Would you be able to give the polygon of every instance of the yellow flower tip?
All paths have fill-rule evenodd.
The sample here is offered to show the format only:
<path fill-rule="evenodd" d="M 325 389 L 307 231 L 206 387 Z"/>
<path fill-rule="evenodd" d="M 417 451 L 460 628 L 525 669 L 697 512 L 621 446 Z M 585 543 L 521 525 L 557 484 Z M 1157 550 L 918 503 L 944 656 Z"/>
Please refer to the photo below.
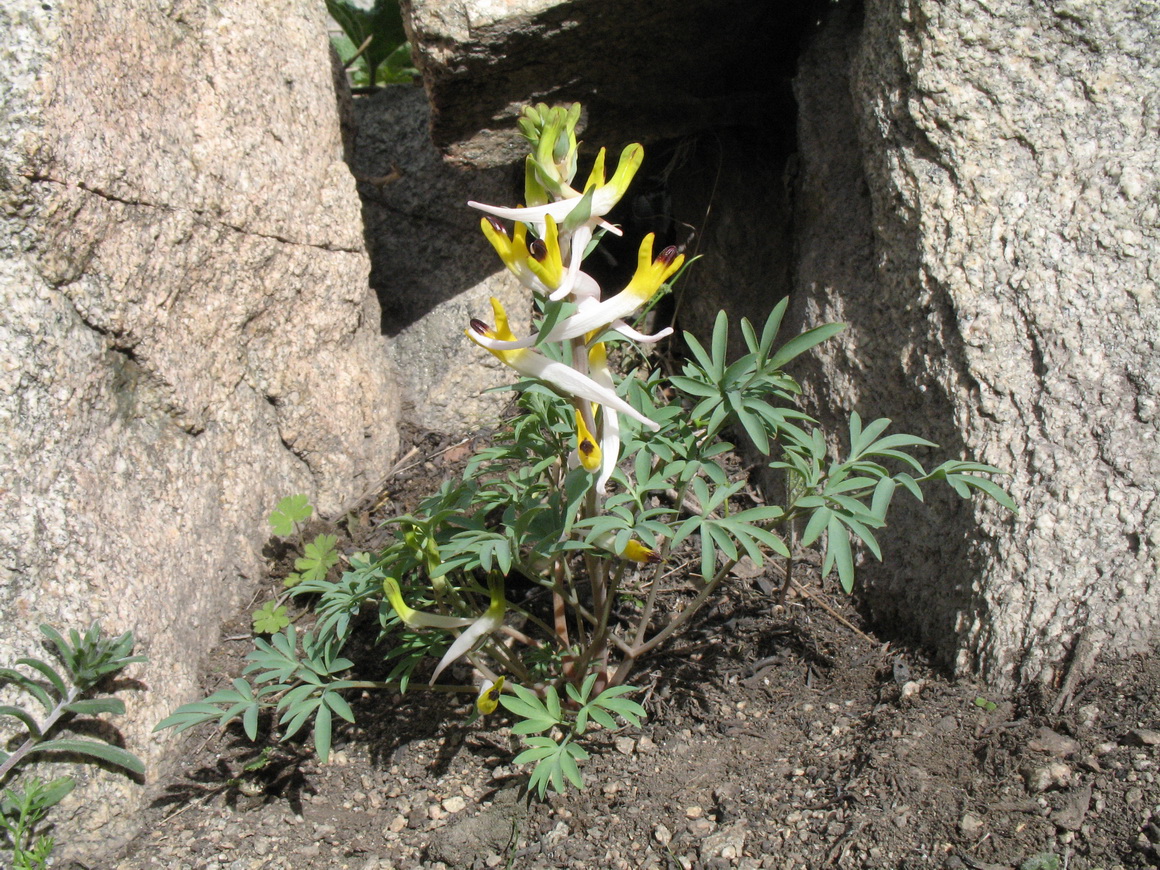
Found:
<path fill-rule="evenodd" d="M 607 366 L 607 354 L 604 342 L 597 342 L 590 347 L 588 353 L 588 357 L 590 369 L 599 369 Z"/>
<path fill-rule="evenodd" d="M 605 169 L 606 148 L 601 147 L 595 160 L 584 189 L 585 192 L 594 187 L 602 187 L 606 184 Z"/>
<path fill-rule="evenodd" d="M 384 592 L 389 602 L 400 618 L 405 624 L 409 625 L 413 622 L 416 612 L 405 603 L 402 597 L 400 588 L 396 579 L 388 576 L 384 578 L 383 583 Z"/>
<path fill-rule="evenodd" d="M 533 273 L 551 289 L 556 289 L 564 278 L 564 268 L 559 243 L 557 223 L 551 215 L 545 215 L 545 238 L 532 241 L 527 247 L 529 258 L 527 264 Z"/>
<path fill-rule="evenodd" d="M 578 445 L 577 450 L 581 465 L 590 473 L 596 473 L 601 467 L 601 451 L 598 445 L 594 441 L 589 438 L 584 438 Z"/>
<path fill-rule="evenodd" d="M 494 683 L 490 680 L 484 680 L 477 698 L 476 706 L 480 715 L 489 715 L 497 709 L 500 696 L 504 687 L 505 677 L 501 675 Z"/>
<path fill-rule="evenodd" d="M 643 161 L 644 149 L 638 142 L 629 145 L 623 150 L 616 170 L 610 183 L 623 195 Z"/>
<path fill-rule="evenodd" d="M 621 555 L 628 559 L 641 564 L 656 564 L 662 561 L 660 554 L 634 539 L 629 541 Z"/>
<path fill-rule="evenodd" d="M 648 233 L 642 240 L 638 252 L 638 263 L 636 273 L 638 275 L 650 269 L 653 263 L 653 249 L 655 238 L 655 233 Z"/>
<path fill-rule="evenodd" d="M 581 465 L 590 473 L 594 473 L 600 469 L 602 462 L 602 455 L 601 450 L 592 434 L 588 428 L 580 411 L 576 409 L 575 416 L 577 435 L 577 454 Z"/>
<path fill-rule="evenodd" d="M 676 246 L 669 246 L 662 250 L 654 259 L 652 253 L 653 249 L 654 235 L 649 233 L 642 241 L 638 254 L 638 265 L 632 280 L 625 291 L 644 301 L 651 299 L 667 280 L 681 268 L 685 258 Z"/>
<path fill-rule="evenodd" d="M 505 309 L 499 299 L 495 297 L 490 297 L 490 302 L 495 320 L 495 326 L 492 331 L 493 335 L 491 337 L 504 341 L 513 341 L 517 340 L 515 335 L 511 332 Z"/>

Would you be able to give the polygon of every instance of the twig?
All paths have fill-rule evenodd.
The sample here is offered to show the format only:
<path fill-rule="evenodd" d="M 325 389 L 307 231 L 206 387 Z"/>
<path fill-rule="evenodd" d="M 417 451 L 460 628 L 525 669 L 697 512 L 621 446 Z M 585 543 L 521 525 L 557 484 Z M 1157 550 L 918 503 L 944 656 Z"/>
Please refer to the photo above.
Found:
<path fill-rule="evenodd" d="M 1065 677 L 1062 682 L 1057 696 L 1051 707 L 1051 713 L 1057 715 L 1070 705 L 1079 680 L 1084 676 L 1094 663 L 1094 645 L 1092 641 L 1092 630 L 1090 626 L 1085 626 L 1079 634 L 1074 644 Z"/>
<path fill-rule="evenodd" d="M 797 591 L 821 607 L 826 613 L 852 631 L 871 644 L 876 644 L 879 642 L 855 626 L 844 617 L 822 600 L 812 594 L 796 580 L 790 578 L 792 584 Z"/>
<path fill-rule="evenodd" d="M 344 71 L 348 71 L 354 66 L 354 62 L 364 53 L 371 43 L 373 39 L 373 34 L 367 36 L 355 53 L 344 65 Z"/>
<path fill-rule="evenodd" d="M 393 467 L 386 477 L 386 481 L 405 471 L 415 467 L 428 460 L 444 454 L 458 447 L 460 447 L 471 442 L 473 438 L 469 437 L 456 443 L 430 454 L 427 454 L 424 459 L 406 466 L 401 466 L 401 463 L 405 462 L 418 452 L 418 447 L 414 448 Z"/>

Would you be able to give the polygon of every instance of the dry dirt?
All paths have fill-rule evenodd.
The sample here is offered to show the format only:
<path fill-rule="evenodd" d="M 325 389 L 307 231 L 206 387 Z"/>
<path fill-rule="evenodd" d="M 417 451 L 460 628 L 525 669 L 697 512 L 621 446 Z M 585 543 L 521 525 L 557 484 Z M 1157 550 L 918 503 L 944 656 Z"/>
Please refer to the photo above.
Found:
<path fill-rule="evenodd" d="M 803 562 L 799 581 L 807 590 L 779 608 L 768 593 L 774 574 L 735 578 L 715 608 L 636 676 L 649 717 L 643 728 L 593 735 L 585 792 L 530 802 L 523 789 L 527 772 L 510 764 L 519 745 L 501 714 L 465 727 L 470 703 L 443 696 L 364 697 L 355 704 L 360 724 L 336 735 L 337 752 L 324 767 L 301 745 L 278 743 L 258 765 L 261 750 L 237 731 L 189 731 L 179 771 L 158 787 L 143 832 L 117 860 L 88 867 L 244 870 L 263 868 L 382 870 L 391 868 L 1011 868 L 1038 870 L 1160 866 L 1160 710 L 1157 657 L 1134 658 L 1081 677 L 1070 696 L 1000 698 L 932 670 L 920 652 L 864 633 L 855 604 Z M 424 494 L 462 460 L 467 449 L 430 434 L 415 438 L 417 460 L 389 479 L 380 513 Z M 249 607 L 226 629 L 204 685 L 208 693 L 237 673 L 248 648 Z M 356 514 L 354 550 L 373 547 L 379 514 L 369 509 Z M 280 588 L 274 564 L 255 597 L 259 604 Z"/>

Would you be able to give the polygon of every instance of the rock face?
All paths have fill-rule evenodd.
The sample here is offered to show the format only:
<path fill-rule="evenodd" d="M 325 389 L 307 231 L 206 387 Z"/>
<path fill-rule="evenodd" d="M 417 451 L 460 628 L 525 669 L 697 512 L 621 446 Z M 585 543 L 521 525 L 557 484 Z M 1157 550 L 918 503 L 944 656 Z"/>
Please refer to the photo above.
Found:
<path fill-rule="evenodd" d="M 948 514 L 942 503 L 896 517 L 887 568 L 865 572 L 874 613 L 917 632 L 959 666 L 1006 685 L 1052 676 L 1087 627 L 1090 641 L 1124 654 L 1154 642 L 1160 610 L 1160 502 L 1157 498 L 1160 371 L 1157 255 L 1160 251 L 1160 75 L 1154 61 L 1160 10 L 1132 3 L 918 2 L 871 0 L 863 22 L 836 20 L 804 59 L 799 80 L 803 168 L 797 289 L 804 320 L 848 320 L 853 328 L 821 352 L 821 376 L 811 379 L 816 408 L 852 408 L 893 417 L 902 430 L 927 435 L 951 452 L 1006 468 L 1022 514 L 1014 519 L 984 501 Z"/>
<path fill-rule="evenodd" d="M 472 0 L 466 3 L 443 0 L 401 0 L 405 20 L 433 107 L 432 137 L 453 159 L 475 166 L 508 165 L 527 152 L 514 123 L 524 103 L 582 101 L 591 124 L 584 136 L 613 150 L 626 143 L 669 138 L 735 126 L 764 126 L 788 108 L 770 95 L 785 94 L 794 52 L 782 49 L 828 5 L 826 0 L 788 4 L 773 4 L 741 0 L 639 0 L 630 4 L 612 4 L 599 0 Z"/>
<path fill-rule="evenodd" d="M 173 734 L 149 735 L 155 722 L 200 692 L 199 662 L 261 563 L 266 515 L 281 496 L 305 491 L 323 513 L 335 513 L 383 475 L 396 450 L 396 401 L 368 272 L 355 186 L 343 157 L 322 4 L 293 0 L 277 4 L 53 4 L 16 0 L 0 11 L 4 46 L 0 154 L 4 230 L 0 240 L 0 608 L 0 663 L 34 651 L 37 622 L 82 629 L 98 617 L 108 631 L 134 630 L 150 663 L 132 671 L 145 690 L 123 693 L 129 713 L 113 723 L 156 776 Z M 88 836 L 112 842 L 133 822 L 105 823 L 140 799 L 142 790 L 122 778 L 101 777 L 101 782 L 74 793 L 71 824 L 58 817 L 64 842 L 83 850 Z"/>
<path fill-rule="evenodd" d="M 510 166 L 477 172 L 445 162 L 429 135 L 430 112 L 422 89 L 395 86 L 354 102 L 355 132 L 351 165 L 359 180 L 368 249 L 372 263 L 370 281 L 382 304 L 382 332 L 390 338 L 389 351 L 398 373 L 403 418 L 415 426 L 443 432 L 462 432 L 465 428 L 494 426 L 511 393 L 487 391 L 514 382 L 511 370 L 470 341 L 463 333 L 472 318 L 492 319 L 488 297 L 498 297 L 512 316 L 513 329 L 520 334 L 528 332 L 530 295 L 505 268 L 479 229 L 481 213 L 467 206 L 468 200 L 507 205 L 517 204 L 523 180 Z"/>
<path fill-rule="evenodd" d="M 941 443 L 940 457 L 974 458 L 1010 470 L 1009 488 L 1023 507 L 1017 519 L 987 502 L 965 503 L 952 496 L 909 507 L 900 497 L 886 541 L 887 566 L 863 565 L 867 602 L 881 623 L 918 636 L 961 671 L 978 671 L 1000 686 L 1051 679 L 1073 654 L 1085 627 L 1084 642 L 1125 653 L 1153 643 L 1160 614 L 1160 500 L 1156 500 L 1160 314 L 1155 295 L 1160 237 L 1159 138 L 1160 88 L 1153 47 L 1160 38 L 1160 10 L 1125 0 L 1034 4 L 1021 0 L 877 0 L 800 8 L 827 21 L 801 56 L 790 102 L 783 105 L 777 85 L 740 74 L 736 58 L 799 56 L 784 34 L 808 30 L 809 21 L 784 19 L 766 3 L 668 4 L 660 15 L 594 19 L 592 3 L 456 3 L 410 0 L 411 27 L 434 107 L 435 139 L 454 159 L 483 166 L 508 161 L 521 153 L 508 131 L 521 103 L 584 100 L 593 124 L 584 137 L 598 143 L 685 137 L 685 153 L 720 138 L 720 179 L 687 178 L 707 192 L 688 195 L 681 218 L 694 223 L 712 207 L 698 265 L 710 294 L 749 315 L 760 288 L 794 287 L 796 328 L 842 319 L 852 327 L 817 356 L 806 378 L 812 410 L 832 427 L 853 409 Z M 751 143 L 779 125 L 797 130 L 798 155 L 780 164 Z M 747 266 L 743 249 L 785 239 L 789 250 L 756 253 L 760 266 Z M 792 233 L 780 216 L 778 179 L 793 194 Z M 732 227 L 748 237 L 731 249 L 718 238 Z M 662 168 L 675 192 L 685 182 L 675 164 Z M 713 304 L 689 305 L 683 314 L 712 317 Z M 709 90 L 687 74 L 693 56 Z"/>

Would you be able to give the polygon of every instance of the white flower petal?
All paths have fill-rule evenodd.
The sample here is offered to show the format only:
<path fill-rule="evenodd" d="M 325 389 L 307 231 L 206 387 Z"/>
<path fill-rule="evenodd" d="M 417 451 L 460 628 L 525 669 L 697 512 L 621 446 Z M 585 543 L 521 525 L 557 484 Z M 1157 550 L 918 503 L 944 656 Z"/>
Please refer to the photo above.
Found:
<path fill-rule="evenodd" d="M 618 333 L 639 343 L 654 343 L 663 339 L 671 335 L 674 331 L 672 327 L 665 327 L 653 335 L 644 334 L 636 330 L 623 321 L 618 321 L 611 324 L 611 328 Z"/>
<path fill-rule="evenodd" d="M 597 382 L 567 365 L 549 359 L 538 353 L 528 350 L 521 354 L 519 360 L 512 360 L 511 365 L 524 375 L 547 382 L 566 394 L 596 403 L 633 418 L 652 431 L 659 431 L 660 425 L 646 417 L 609 388 L 600 386 Z"/>
<path fill-rule="evenodd" d="M 444 669 L 471 650 L 477 642 L 499 628 L 503 621 L 503 613 L 494 614 L 491 607 L 485 614 L 473 622 L 454 642 L 448 649 L 437 666 L 428 684 L 433 685 Z"/>

